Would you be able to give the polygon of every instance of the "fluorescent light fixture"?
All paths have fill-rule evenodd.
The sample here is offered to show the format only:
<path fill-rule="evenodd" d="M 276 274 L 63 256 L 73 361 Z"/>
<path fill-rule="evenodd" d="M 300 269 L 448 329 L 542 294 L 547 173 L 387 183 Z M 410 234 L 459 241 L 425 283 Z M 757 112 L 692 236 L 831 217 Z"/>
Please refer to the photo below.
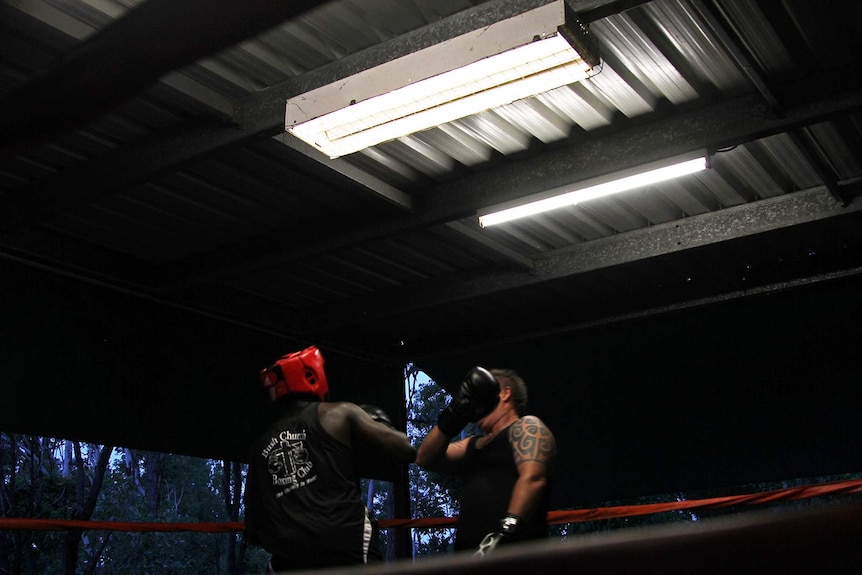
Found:
<path fill-rule="evenodd" d="M 332 158 L 337 157 L 585 79 L 599 63 L 598 57 L 587 47 L 591 41 L 587 32 L 567 9 L 563 0 L 558 0 L 418 51 L 289 99 L 286 108 L 285 129 Z"/>
<path fill-rule="evenodd" d="M 643 165 L 636 168 L 558 188 L 490 208 L 486 213 L 479 215 L 479 226 L 486 227 L 564 207 L 575 205 L 581 202 L 646 186 L 697 172 L 709 168 L 707 154 L 701 154 L 695 157 L 677 158 Z"/>

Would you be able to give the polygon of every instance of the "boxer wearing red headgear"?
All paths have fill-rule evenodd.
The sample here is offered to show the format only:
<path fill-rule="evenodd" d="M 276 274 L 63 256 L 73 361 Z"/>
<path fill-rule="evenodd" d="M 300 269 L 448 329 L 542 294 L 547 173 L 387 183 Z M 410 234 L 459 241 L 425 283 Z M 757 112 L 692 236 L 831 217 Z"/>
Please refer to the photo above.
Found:
<path fill-rule="evenodd" d="M 312 346 L 300 351 L 281 356 L 272 367 L 261 371 L 261 379 L 271 402 L 288 394 L 299 395 L 312 395 L 322 402 L 328 399 L 329 388 L 324 369 L 324 362 L 322 354 L 316 346 Z"/>
<path fill-rule="evenodd" d="M 278 418 L 254 442 L 250 453 L 246 495 L 246 534 L 250 542 L 261 546 L 272 554 L 271 567 L 277 571 L 363 564 L 380 558 L 374 544 L 374 528 L 359 489 L 359 471 L 363 462 L 356 459 L 367 450 L 387 457 L 401 465 L 415 461 L 416 451 L 404 433 L 396 430 L 382 410 L 369 406 L 365 409 L 353 403 L 328 401 L 329 387 L 320 350 L 314 346 L 284 356 L 259 374 L 267 395 L 281 411 Z"/>

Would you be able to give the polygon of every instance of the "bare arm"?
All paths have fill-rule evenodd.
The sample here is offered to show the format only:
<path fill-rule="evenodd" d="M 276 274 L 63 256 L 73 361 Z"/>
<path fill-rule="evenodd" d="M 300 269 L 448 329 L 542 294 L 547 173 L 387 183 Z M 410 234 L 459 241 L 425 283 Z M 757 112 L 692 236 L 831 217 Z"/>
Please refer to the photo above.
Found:
<path fill-rule="evenodd" d="M 431 471 L 451 471 L 457 463 L 463 459 L 467 444 L 467 439 L 450 442 L 450 438 L 434 426 L 419 447 L 416 462 L 424 469 Z"/>
<path fill-rule="evenodd" d="M 525 519 L 531 516 L 548 484 L 548 477 L 551 465 L 556 454 L 556 445 L 554 436 L 541 420 L 534 416 L 525 416 L 513 424 L 509 431 L 509 438 L 519 475 L 511 496 L 508 512 Z"/>
<path fill-rule="evenodd" d="M 345 403 L 336 404 L 347 422 L 352 436 L 372 447 L 382 449 L 394 459 L 403 463 L 412 463 L 416 458 L 416 448 L 410 443 L 406 434 L 395 429 L 386 424 L 375 421 L 368 413 L 354 403 Z"/>

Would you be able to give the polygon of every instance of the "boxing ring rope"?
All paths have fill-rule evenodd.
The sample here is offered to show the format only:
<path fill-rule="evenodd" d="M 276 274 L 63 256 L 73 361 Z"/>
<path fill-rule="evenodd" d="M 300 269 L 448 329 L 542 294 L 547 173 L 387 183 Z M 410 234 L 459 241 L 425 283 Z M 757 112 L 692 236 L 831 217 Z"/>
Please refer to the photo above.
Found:
<path fill-rule="evenodd" d="M 738 505 L 750 505 L 782 501 L 795 501 L 823 495 L 846 495 L 862 493 L 862 479 L 852 480 L 788 488 L 761 493 L 649 504 L 619 506 L 566 511 L 552 511 L 548 513 L 548 524 L 552 525 L 596 520 L 638 516 L 678 510 L 713 509 Z M 402 520 L 379 520 L 380 528 L 391 527 L 453 527 L 458 518 L 424 518 L 426 519 Z"/>
<path fill-rule="evenodd" d="M 829 495 L 838 496 L 862 493 L 862 479 L 856 479 L 787 488 L 759 493 L 649 504 L 603 507 L 565 511 L 552 511 L 548 513 L 548 521 L 550 525 L 646 515 L 679 510 L 714 509 L 743 505 L 751 505 L 787 501 L 794 501 Z M 0 518 L 0 530 L 58 531 L 75 529 L 138 532 L 182 532 L 189 531 L 215 533 L 244 531 L 243 522 L 211 522 L 177 523 L 46 519 Z M 382 519 L 378 521 L 380 528 L 434 528 L 455 527 L 458 517 L 433 518 L 417 519 Z"/>

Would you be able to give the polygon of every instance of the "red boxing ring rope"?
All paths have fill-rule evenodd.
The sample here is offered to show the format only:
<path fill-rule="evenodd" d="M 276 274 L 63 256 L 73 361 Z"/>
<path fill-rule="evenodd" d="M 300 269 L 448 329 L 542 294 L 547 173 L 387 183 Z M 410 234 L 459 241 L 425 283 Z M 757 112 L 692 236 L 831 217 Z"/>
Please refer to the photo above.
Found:
<path fill-rule="evenodd" d="M 862 493 L 862 479 L 795 487 L 761 493 L 661 503 L 548 512 L 549 525 L 645 515 L 678 510 L 713 509 L 741 505 L 750 505 L 782 501 L 792 501 L 827 495 L 848 495 Z M 55 531 L 77 529 L 140 532 L 174 532 L 189 531 L 219 533 L 244 531 L 244 522 L 211 522 L 177 523 L 105 521 L 90 521 L 50 519 L 0 518 L 0 529 L 11 530 Z M 431 528 L 454 527 L 458 517 L 435 518 L 378 520 L 379 528 Z"/>

